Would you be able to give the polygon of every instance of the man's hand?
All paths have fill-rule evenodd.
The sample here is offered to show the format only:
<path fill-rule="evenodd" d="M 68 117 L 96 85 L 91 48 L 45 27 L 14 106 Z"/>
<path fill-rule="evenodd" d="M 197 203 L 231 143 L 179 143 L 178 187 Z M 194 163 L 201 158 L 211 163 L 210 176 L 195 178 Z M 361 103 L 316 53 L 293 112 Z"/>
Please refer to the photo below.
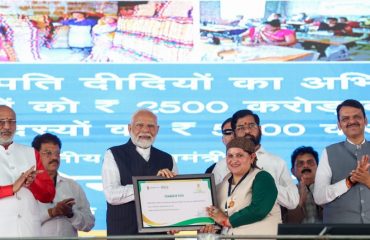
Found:
<path fill-rule="evenodd" d="M 21 188 L 21 187 L 25 186 L 29 186 L 27 179 L 29 179 L 30 182 L 32 178 L 34 178 L 35 177 L 31 177 L 35 174 L 35 166 L 33 166 L 25 172 L 21 174 L 21 175 L 13 184 L 13 193 L 14 193 L 18 192 Z M 30 185 L 32 182 L 29 183 Z"/>
<path fill-rule="evenodd" d="M 351 178 L 351 182 L 353 179 L 353 181 L 364 184 L 365 185 L 370 189 L 370 175 L 369 171 L 362 168 L 357 168 L 356 170 L 352 171 Z"/>
<path fill-rule="evenodd" d="M 161 177 L 171 178 L 177 175 L 175 174 L 177 173 L 170 171 L 170 170 L 166 168 L 167 169 L 162 169 L 158 171 L 157 176 L 163 176 Z"/>
<path fill-rule="evenodd" d="M 350 179 L 352 183 L 356 183 L 359 182 L 365 185 L 369 188 L 370 188 L 370 182 L 369 184 L 370 179 L 369 172 L 370 165 L 369 160 L 369 155 L 363 155 L 360 161 L 357 162 L 357 166 L 355 170 L 354 170 L 349 174 L 351 174 Z"/>
<path fill-rule="evenodd" d="M 48 210 L 50 218 L 51 217 L 64 216 L 69 217 L 69 218 L 73 216 L 73 213 L 72 208 L 75 203 L 74 199 L 72 198 L 67 198 L 69 199 L 65 199 L 57 203 L 55 207 Z"/>
<path fill-rule="evenodd" d="M 307 182 L 310 181 L 303 176 L 305 175 L 302 175 L 301 180 L 299 182 L 299 193 L 300 197 L 299 204 L 300 207 L 303 207 L 306 201 L 307 197 Z"/>
<path fill-rule="evenodd" d="M 215 225 L 204 225 L 206 226 L 202 226 L 198 231 L 200 233 L 216 233 Z"/>
<path fill-rule="evenodd" d="M 25 183 L 25 187 L 29 187 L 32 184 L 36 177 L 36 175 L 43 172 L 43 170 L 35 170 L 37 171 L 32 171 L 27 177 Z"/>

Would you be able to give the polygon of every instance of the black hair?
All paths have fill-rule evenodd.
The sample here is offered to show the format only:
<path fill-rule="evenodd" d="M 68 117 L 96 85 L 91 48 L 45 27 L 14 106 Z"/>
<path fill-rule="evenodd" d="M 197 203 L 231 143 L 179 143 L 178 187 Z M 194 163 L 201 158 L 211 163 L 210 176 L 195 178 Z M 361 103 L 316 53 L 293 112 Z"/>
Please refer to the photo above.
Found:
<path fill-rule="evenodd" d="M 61 140 L 55 135 L 49 133 L 45 133 L 41 135 L 38 135 L 33 139 L 32 143 L 32 147 L 36 149 L 38 151 L 40 151 L 42 143 L 50 143 L 57 144 L 61 149 L 62 145 Z"/>
<path fill-rule="evenodd" d="M 347 107 L 351 107 L 359 109 L 362 111 L 364 118 L 366 118 L 366 116 L 365 111 L 363 106 L 359 101 L 352 99 L 348 99 L 342 102 L 342 103 L 338 105 L 336 109 L 338 122 L 340 121 L 340 117 L 339 115 L 341 108 L 347 106 Z"/>
<path fill-rule="evenodd" d="M 316 151 L 310 146 L 301 146 L 297 148 L 293 151 L 293 152 L 291 156 L 291 163 L 292 169 L 295 165 L 295 164 L 297 156 L 304 154 L 311 154 L 314 158 L 316 162 L 317 166 L 318 165 L 319 159 L 318 160 L 318 155 L 317 151 Z"/>
<path fill-rule="evenodd" d="M 243 109 L 236 112 L 232 115 L 231 126 L 234 131 L 235 131 L 236 127 L 236 122 L 237 124 L 238 119 L 248 116 L 252 116 L 253 117 L 255 121 L 258 126 L 260 125 L 260 120 L 258 115 L 252 112 L 252 111 L 247 109 Z"/>
<path fill-rule="evenodd" d="M 226 124 L 232 121 L 232 120 L 231 116 L 230 118 L 228 118 L 222 123 L 221 128 L 222 130 Z"/>

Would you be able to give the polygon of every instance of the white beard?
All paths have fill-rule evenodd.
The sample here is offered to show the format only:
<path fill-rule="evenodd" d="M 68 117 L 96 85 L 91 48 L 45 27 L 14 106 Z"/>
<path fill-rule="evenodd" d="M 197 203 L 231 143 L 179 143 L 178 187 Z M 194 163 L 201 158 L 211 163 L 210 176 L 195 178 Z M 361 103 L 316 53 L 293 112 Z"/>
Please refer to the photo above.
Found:
<path fill-rule="evenodd" d="M 141 148 L 145 149 L 151 147 L 152 143 L 153 145 L 154 139 L 155 138 L 148 139 L 150 140 L 143 139 L 139 139 L 139 137 L 135 137 L 134 135 L 131 135 L 131 139 L 134 144 L 135 145 Z"/>
<path fill-rule="evenodd" d="M 13 136 L 15 135 L 13 135 L 8 138 L 6 138 L 0 137 L 0 145 L 4 145 L 9 144 L 13 142 Z"/>

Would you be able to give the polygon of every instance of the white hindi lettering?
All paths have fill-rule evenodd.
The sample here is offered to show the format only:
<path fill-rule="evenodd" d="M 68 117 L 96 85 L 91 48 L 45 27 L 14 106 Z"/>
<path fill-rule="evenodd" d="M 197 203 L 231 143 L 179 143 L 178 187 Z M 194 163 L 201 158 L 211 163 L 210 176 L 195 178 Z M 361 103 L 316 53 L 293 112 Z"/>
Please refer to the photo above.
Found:
<path fill-rule="evenodd" d="M 200 82 L 204 81 L 203 82 L 203 89 L 206 90 L 211 90 L 211 82 L 214 80 L 211 74 L 210 73 L 202 74 L 198 73 L 194 73 L 195 78 L 180 78 L 174 79 L 173 86 L 177 87 L 178 88 L 189 88 L 192 90 L 198 90 L 199 81 Z"/>
<path fill-rule="evenodd" d="M 210 73 L 200 74 L 202 73 L 194 73 L 193 76 L 195 77 L 187 77 L 183 78 L 179 77 L 161 77 L 157 75 L 148 73 L 133 73 L 129 74 L 127 78 L 122 78 L 115 74 L 106 72 L 101 73 L 96 73 L 94 78 L 82 77 L 78 80 L 83 81 L 83 85 L 88 88 L 94 89 L 98 89 L 104 91 L 109 90 L 108 82 L 113 81 L 115 90 L 123 90 L 123 81 L 128 82 L 128 90 L 136 90 L 137 85 L 140 81 L 142 87 L 152 89 L 157 89 L 162 91 L 166 90 L 166 82 L 172 82 L 172 86 L 179 88 L 186 89 L 197 90 L 200 88 L 200 84 L 203 83 L 203 90 L 211 90 L 211 82 L 214 80 Z"/>
<path fill-rule="evenodd" d="M 114 110 L 110 109 L 110 107 L 117 105 L 120 103 L 119 99 L 96 99 L 95 101 L 95 105 L 96 109 L 100 110 L 107 113 L 114 113 Z"/>
<path fill-rule="evenodd" d="M 96 73 L 94 78 L 88 78 L 80 77 L 79 80 L 83 81 L 83 85 L 88 88 L 95 89 L 99 89 L 105 91 L 109 90 L 108 87 L 108 81 L 113 81 L 115 84 L 115 89 L 118 90 L 122 90 L 123 86 L 122 82 L 124 79 L 119 77 L 115 74 L 107 72 L 102 72 L 104 73 Z"/>
<path fill-rule="evenodd" d="M 79 163 L 80 159 L 79 161 L 79 154 L 75 153 L 77 152 L 69 151 L 63 151 L 60 156 L 62 161 L 63 159 L 67 164 L 74 163 Z"/>
<path fill-rule="evenodd" d="M 129 136 L 129 134 L 128 125 L 126 124 L 106 124 L 105 126 L 106 128 L 110 128 L 110 132 L 115 135 L 120 135 Z"/>
<path fill-rule="evenodd" d="M 242 103 L 246 105 L 246 108 L 252 111 L 260 112 L 263 113 L 270 112 L 274 112 L 280 109 L 279 102 L 281 101 L 242 101 Z"/>
<path fill-rule="evenodd" d="M 35 73 L 27 73 L 29 74 L 24 74 L 23 78 L 29 80 L 30 82 L 33 81 L 35 82 L 35 86 L 36 86 L 41 89 L 45 90 L 49 90 L 48 84 L 49 85 L 54 86 L 54 90 L 61 90 L 61 81 L 65 80 L 62 78 L 58 78 L 51 76 L 47 74 Z"/>
<path fill-rule="evenodd" d="M 31 90 L 31 82 L 35 82 L 35 86 L 43 90 L 49 90 L 49 86 L 48 85 L 54 86 L 54 90 L 61 90 L 61 82 L 65 79 L 63 78 L 58 78 L 47 74 L 39 73 L 25 73 L 27 74 L 23 74 L 22 78 L 0 78 L 0 88 L 5 87 L 6 87 L 10 90 L 17 90 L 17 82 L 22 82 L 23 84 L 23 90 L 27 90 L 25 91 Z"/>
<path fill-rule="evenodd" d="M 339 129 L 338 128 L 337 124 L 319 124 L 319 127 L 323 128 L 324 132 L 328 134 L 344 135 L 343 134 L 343 132 Z"/>
<path fill-rule="evenodd" d="M 17 128 L 17 135 L 21 136 L 25 136 L 26 134 L 26 130 L 29 129 L 38 134 L 42 134 L 46 132 L 50 132 L 58 134 L 73 136 L 78 136 L 78 130 L 81 129 L 82 131 L 82 136 L 89 136 L 90 134 L 90 129 L 92 126 L 89 121 L 72 120 L 73 124 L 58 124 L 36 125 L 18 125 Z"/>
<path fill-rule="evenodd" d="M 14 107 L 12 106 L 16 103 L 11 99 L 13 98 L 0 98 L 0 105 L 6 105 L 10 107 Z"/>
<path fill-rule="evenodd" d="M 242 101 L 243 104 L 245 104 L 247 109 L 257 112 L 265 113 L 270 112 L 275 112 L 279 110 L 283 107 L 293 112 L 300 113 L 302 112 L 307 113 L 311 113 L 313 106 L 318 110 L 323 112 L 336 113 L 336 109 L 340 102 L 341 101 L 333 101 L 315 100 L 311 101 L 300 97 L 294 97 L 295 101 L 276 101 L 272 100 L 268 101 Z M 364 106 L 365 110 L 370 110 L 370 101 L 361 101 Z"/>
<path fill-rule="evenodd" d="M 253 90 L 257 87 L 261 89 L 267 88 L 269 85 L 271 81 L 272 84 L 272 88 L 275 90 L 280 90 L 281 88 L 281 83 L 283 79 L 282 77 L 261 77 L 263 78 L 255 77 L 230 77 L 229 80 L 234 82 L 233 83 L 234 87 L 247 89 L 249 90 Z"/>
<path fill-rule="evenodd" d="M 65 161 L 68 164 L 72 163 L 79 164 L 80 162 L 80 160 L 93 163 L 98 164 L 100 163 L 101 155 L 99 154 L 79 154 L 75 152 L 71 151 L 63 151 L 60 156 L 61 156 L 61 160 Z"/>
<path fill-rule="evenodd" d="M 243 105 L 245 103 L 247 108 L 253 111 L 257 111 L 263 113 L 270 112 L 274 112 L 278 111 L 281 107 L 282 106 L 287 109 L 293 112 L 299 113 L 303 112 L 308 113 L 312 112 L 312 106 L 314 102 L 300 97 L 294 97 L 295 101 L 242 101 Z"/>
<path fill-rule="evenodd" d="M 217 162 L 225 158 L 225 153 L 221 151 L 215 150 L 213 150 L 208 153 L 200 154 L 199 153 L 195 151 L 191 153 L 177 154 L 172 154 L 172 156 L 174 159 L 176 163 L 183 161 L 185 162 L 190 161 L 193 163 L 197 163 L 201 161 L 208 163 L 209 162 Z"/>
<path fill-rule="evenodd" d="M 38 112 L 43 112 L 50 113 L 57 112 L 61 112 L 65 111 L 67 106 L 68 106 L 70 114 L 71 113 L 77 113 L 77 105 L 81 104 L 80 103 L 79 101 L 74 101 L 65 97 L 61 97 L 59 101 L 29 101 L 28 104 L 33 105 L 33 109 Z"/>
<path fill-rule="evenodd" d="M 306 88 L 312 89 L 316 89 L 325 88 L 329 90 L 334 90 L 336 87 L 337 83 L 339 84 L 339 88 L 343 90 L 348 90 L 349 88 L 349 83 L 352 82 L 357 86 L 361 87 L 365 87 L 370 85 L 370 75 L 365 74 L 356 72 L 345 72 L 347 73 L 343 73 L 338 77 L 308 77 L 303 79 L 301 85 L 302 86 Z"/>
<path fill-rule="evenodd" d="M 80 154 L 81 159 L 86 162 L 90 162 L 93 163 L 98 164 L 100 163 L 101 155 L 99 154 Z"/>

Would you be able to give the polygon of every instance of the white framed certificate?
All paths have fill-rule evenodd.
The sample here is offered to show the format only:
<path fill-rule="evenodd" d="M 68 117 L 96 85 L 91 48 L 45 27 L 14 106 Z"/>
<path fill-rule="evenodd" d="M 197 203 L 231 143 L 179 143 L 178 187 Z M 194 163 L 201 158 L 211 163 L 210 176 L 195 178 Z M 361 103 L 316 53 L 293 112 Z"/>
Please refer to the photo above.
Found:
<path fill-rule="evenodd" d="M 138 228 L 139 232 L 160 232 L 172 230 L 196 230 L 205 225 L 210 224 L 215 224 L 214 220 L 207 215 L 206 207 L 217 205 L 216 201 L 215 186 L 213 174 L 190 174 L 188 175 L 179 175 L 173 178 L 167 178 L 156 176 L 134 176 L 133 179 L 135 204 L 138 223 Z"/>

